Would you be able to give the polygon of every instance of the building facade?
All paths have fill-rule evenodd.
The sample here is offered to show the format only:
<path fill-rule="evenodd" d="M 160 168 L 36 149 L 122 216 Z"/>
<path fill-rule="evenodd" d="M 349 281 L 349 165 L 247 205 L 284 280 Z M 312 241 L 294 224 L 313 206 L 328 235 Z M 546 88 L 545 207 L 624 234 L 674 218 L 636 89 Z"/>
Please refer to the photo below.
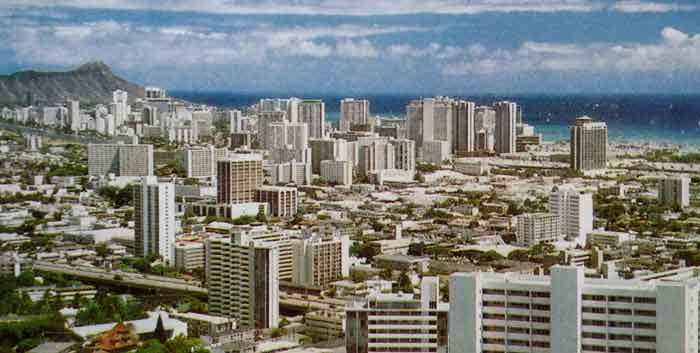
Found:
<path fill-rule="evenodd" d="M 293 283 L 306 286 L 315 286 L 326 287 L 332 282 L 340 280 L 349 276 L 349 236 L 335 237 L 324 237 L 315 235 L 310 237 L 296 240 L 293 243 L 294 268 L 293 277 Z"/>
<path fill-rule="evenodd" d="M 516 153 L 516 130 L 517 104 L 512 102 L 504 101 L 494 103 L 495 113 L 494 150 L 499 154 Z"/>
<path fill-rule="evenodd" d="M 549 212 L 559 216 L 561 233 L 569 240 L 575 240 L 581 244 L 585 244 L 586 240 L 586 235 L 593 230 L 593 199 L 592 194 L 578 191 L 573 186 L 565 185 L 551 192 L 548 202 Z"/>
<path fill-rule="evenodd" d="M 109 174 L 114 174 L 117 176 L 146 176 L 153 175 L 154 164 L 153 155 L 153 146 L 141 144 L 88 144 L 88 172 L 90 175 L 103 176 Z"/>
<path fill-rule="evenodd" d="M 293 217 L 296 215 L 298 207 L 298 193 L 296 188 L 292 187 L 270 186 L 262 186 L 256 190 L 256 201 L 266 203 L 268 204 L 268 209 L 271 215 L 277 217 Z"/>
<path fill-rule="evenodd" d="M 175 198 L 174 183 L 159 183 L 156 176 L 143 177 L 141 184 L 136 184 L 133 190 L 134 204 L 134 225 L 135 255 L 140 258 L 155 254 L 161 256 L 164 262 L 171 265 L 175 263 L 174 247 L 176 231 L 175 224 Z"/>
<path fill-rule="evenodd" d="M 606 122 L 595 122 L 589 117 L 585 116 L 576 119 L 575 125 L 571 127 L 570 152 L 570 160 L 571 168 L 578 171 L 587 171 L 592 170 L 605 169 L 607 164 L 607 147 L 608 131 Z"/>
<path fill-rule="evenodd" d="M 551 276 L 528 276 L 512 274 L 480 273 L 468 273 L 453 274 L 450 278 L 450 317 L 449 340 L 450 352 L 461 353 L 510 352 L 575 353 L 616 352 L 641 353 L 668 352 L 690 353 L 698 351 L 698 279 L 688 280 L 648 282 L 632 280 L 585 279 L 583 267 L 555 266 L 551 270 Z"/>
<path fill-rule="evenodd" d="M 263 169 L 263 162 L 261 156 L 257 155 L 239 155 L 231 155 L 229 159 L 223 160 L 217 162 L 217 202 L 226 204 L 247 203 L 255 201 L 255 191 L 262 185 L 264 180 Z"/>
<path fill-rule="evenodd" d="M 520 246 L 529 247 L 544 242 L 555 242 L 561 238 L 560 221 L 558 215 L 547 213 L 532 213 L 517 216 L 517 225 L 516 238 Z"/>
<path fill-rule="evenodd" d="M 346 308 L 346 353 L 365 353 L 394 352 L 398 353 L 433 352 L 446 353 L 448 341 L 448 304 L 440 302 L 438 277 L 423 277 L 421 284 L 421 291 L 420 296 L 416 298 L 413 294 L 392 294 L 376 293 L 370 294 L 364 302 L 356 302 Z"/>
<path fill-rule="evenodd" d="M 279 320 L 279 250 L 276 244 L 253 239 L 245 232 L 234 232 L 230 237 L 212 237 L 207 240 L 207 262 L 206 266 L 209 307 L 209 314 L 237 319 L 240 327 L 261 329 L 277 327 Z"/>
<path fill-rule="evenodd" d="M 672 177 L 667 177 L 661 178 L 658 182 L 658 199 L 661 204 L 675 208 L 679 208 L 688 207 L 690 204 L 690 178 L 686 176 L 676 176 Z"/>
<path fill-rule="evenodd" d="M 352 185 L 353 179 L 353 167 L 351 162 L 345 161 L 323 160 L 321 164 L 320 176 L 323 181 L 333 184 L 349 186 Z"/>

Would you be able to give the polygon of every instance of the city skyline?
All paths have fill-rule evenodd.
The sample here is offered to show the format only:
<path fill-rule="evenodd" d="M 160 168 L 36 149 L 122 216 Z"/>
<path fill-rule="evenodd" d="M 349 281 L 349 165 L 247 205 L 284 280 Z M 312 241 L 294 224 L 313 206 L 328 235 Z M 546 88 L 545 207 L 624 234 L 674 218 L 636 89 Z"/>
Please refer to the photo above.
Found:
<path fill-rule="evenodd" d="M 256 92 L 393 93 L 433 92 L 437 94 L 463 93 L 698 93 L 700 44 L 700 11 L 693 1 L 590 1 L 586 0 L 474 1 L 354 1 L 269 2 L 179 1 L 166 7 L 153 1 L 139 0 L 107 3 L 87 0 L 11 1 L 2 4 L 0 39 L 8 44 L 1 50 L 0 72 L 9 73 L 22 69 L 54 70 L 71 68 L 92 60 L 103 60 L 118 73 L 135 82 L 154 84 L 173 90 Z"/>

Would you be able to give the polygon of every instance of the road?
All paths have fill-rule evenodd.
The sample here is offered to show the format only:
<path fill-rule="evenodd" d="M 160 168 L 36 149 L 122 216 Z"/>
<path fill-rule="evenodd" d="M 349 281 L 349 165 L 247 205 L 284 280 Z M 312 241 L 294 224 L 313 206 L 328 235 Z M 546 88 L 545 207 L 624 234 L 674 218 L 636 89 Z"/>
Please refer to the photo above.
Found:
<path fill-rule="evenodd" d="M 124 272 L 120 271 L 108 271 L 98 268 L 74 266 L 41 261 L 38 261 L 34 263 L 34 270 L 56 273 L 59 273 L 87 280 L 105 283 L 112 285 L 121 285 L 141 288 L 161 290 L 203 296 L 207 295 L 207 289 L 200 286 L 194 283 L 183 280 L 166 277 Z"/>

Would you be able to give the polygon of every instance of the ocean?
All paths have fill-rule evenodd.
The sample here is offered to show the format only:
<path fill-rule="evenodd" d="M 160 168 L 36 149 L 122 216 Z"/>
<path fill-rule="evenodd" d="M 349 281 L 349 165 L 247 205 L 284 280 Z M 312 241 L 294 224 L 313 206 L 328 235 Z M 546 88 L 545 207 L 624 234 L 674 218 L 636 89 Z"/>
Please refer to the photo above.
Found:
<path fill-rule="evenodd" d="M 609 129 L 609 139 L 619 141 L 648 141 L 690 145 L 700 145 L 700 95 L 512 95 L 488 95 L 478 96 L 452 95 L 473 101 L 480 105 L 487 105 L 499 100 L 510 100 L 522 106 L 524 121 L 534 126 L 537 133 L 541 133 L 546 141 L 568 140 L 569 136 L 568 128 L 577 116 L 588 115 L 594 119 L 607 122 Z M 289 95 L 294 97 L 322 99 L 325 103 L 327 120 L 334 121 L 339 118 L 339 101 L 345 97 L 365 98 L 370 100 L 371 114 L 387 117 L 404 117 L 406 104 L 411 100 L 420 97 L 415 95 L 369 95 L 363 96 L 354 94 L 346 96 L 338 95 L 327 96 L 321 95 Z M 278 94 L 244 94 L 221 92 L 176 92 L 170 94 L 192 102 L 223 107 L 241 107 L 253 105 L 262 98 L 286 97 Z"/>

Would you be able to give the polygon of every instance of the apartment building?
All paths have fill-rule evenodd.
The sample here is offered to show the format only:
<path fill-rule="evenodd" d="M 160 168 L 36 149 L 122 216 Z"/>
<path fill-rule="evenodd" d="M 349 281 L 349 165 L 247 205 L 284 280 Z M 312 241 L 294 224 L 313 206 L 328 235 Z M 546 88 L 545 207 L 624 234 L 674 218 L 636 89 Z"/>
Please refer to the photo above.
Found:
<path fill-rule="evenodd" d="M 549 213 L 532 213 L 517 216 L 517 226 L 516 235 L 517 241 L 520 246 L 529 247 L 544 242 L 555 242 L 561 238 L 560 221 L 558 215 Z"/>
<path fill-rule="evenodd" d="M 308 124 L 308 136 L 314 138 L 322 138 L 325 134 L 325 105 L 323 101 L 319 99 L 305 99 L 298 103 L 298 118 L 300 122 Z"/>
<path fill-rule="evenodd" d="M 246 231 L 236 231 L 231 236 L 211 237 L 207 240 L 207 263 L 206 269 L 209 303 L 209 313 L 213 315 L 237 319 L 240 327 L 261 329 L 277 327 L 279 320 L 279 249 L 276 243 L 252 238 Z"/>
<path fill-rule="evenodd" d="M 553 266 L 550 276 L 527 276 L 512 274 L 482 273 L 461 273 L 450 276 L 450 313 L 449 344 L 451 353 L 525 352 L 557 353 L 561 352 L 584 353 L 607 352 L 642 353 L 671 352 L 686 353 L 698 352 L 698 279 L 654 281 L 595 279 L 584 278 L 584 268 L 572 266 Z"/>
<path fill-rule="evenodd" d="M 340 114 L 339 129 L 342 131 L 351 131 L 353 126 L 364 126 L 369 124 L 370 106 L 369 101 L 365 99 L 360 99 L 346 98 L 341 100 L 340 107 Z"/>
<path fill-rule="evenodd" d="M 88 144 L 88 175 L 104 176 L 108 174 L 113 174 L 117 176 L 146 176 L 153 175 L 154 164 L 153 153 L 153 146 L 141 144 Z"/>
<path fill-rule="evenodd" d="M 495 113 L 494 150 L 499 154 L 516 153 L 516 136 L 517 104 L 512 102 L 504 101 L 494 103 Z"/>
<path fill-rule="evenodd" d="M 187 271 L 191 271 L 198 268 L 203 269 L 205 266 L 205 248 L 203 242 L 179 241 L 175 244 L 174 253 L 175 257 L 174 264 L 178 270 Z"/>
<path fill-rule="evenodd" d="M 256 190 L 256 202 L 267 203 L 270 214 L 276 217 L 292 217 L 296 214 L 298 207 L 298 193 L 296 188 L 292 187 L 270 186 L 262 186 Z"/>
<path fill-rule="evenodd" d="M 332 282 L 340 280 L 349 276 L 349 246 L 350 242 L 348 236 L 334 237 L 323 237 L 319 235 L 314 235 L 308 238 L 298 239 L 293 241 L 294 268 L 293 277 L 293 283 L 306 286 L 315 286 L 326 287 Z"/>
<path fill-rule="evenodd" d="M 571 135 L 570 144 L 570 158 L 571 168 L 578 171 L 587 171 L 592 170 L 605 169 L 607 164 L 607 147 L 608 131 L 606 122 L 594 122 L 590 117 L 584 116 L 576 119 L 575 125 L 570 128 Z"/>
<path fill-rule="evenodd" d="M 174 183 L 160 183 L 155 176 L 142 177 L 142 181 L 133 188 L 134 212 L 134 224 L 135 256 L 143 257 L 153 254 L 160 255 L 167 264 L 174 264 L 175 259 L 174 252 L 175 236 L 176 232 L 175 223 L 175 198 Z"/>
<path fill-rule="evenodd" d="M 586 235 L 593 230 L 593 199 L 591 193 L 578 191 L 576 188 L 570 185 L 563 185 L 553 190 L 550 195 L 548 202 L 548 206 L 549 212 L 559 216 L 561 232 L 568 240 L 575 240 L 584 245 L 586 241 Z"/>
<path fill-rule="evenodd" d="M 658 179 L 658 199 L 661 204 L 675 208 L 679 208 L 688 207 L 690 204 L 690 177 L 683 175 L 685 176 L 669 176 Z"/>
<path fill-rule="evenodd" d="M 264 178 L 262 156 L 255 154 L 231 154 L 228 159 L 217 162 L 217 201 L 220 203 L 232 204 L 255 202 L 255 191 L 263 184 Z"/>
<path fill-rule="evenodd" d="M 355 353 L 394 352 L 398 353 L 409 352 L 435 352 L 446 353 L 448 340 L 448 317 L 449 305 L 440 301 L 438 277 L 423 277 L 421 284 L 421 292 L 417 298 L 411 293 L 371 293 L 364 301 L 355 302 L 346 308 L 346 352 Z"/>
<path fill-rule="evenodd" d="M 293 160 L 286 163 L 277 163 L 264 166 L 270 175 L 270 184 L 275 185 L 292 183 L 298 185 L 310 185 L 312 177 L 311 163 L 303 163 Z"/>
<path fill-rule="evenodd" d="M 215 177 L 217 172 L 217 162 L 227 159 L 228 151 L 226 148 L 216 148 L 212 145 L 205 147 L 195 147 L 183 149 L 178 152 L 178 157 L 182 163 L 188 178 L 208 178 Z"/>
<path fill-rule="evenodd" d="M 320 174 L 321 162 L 326 160 L 339 161 L 347 160 L 347 141 L 342 139 L 324 138 L 326 139 L 309 139 L 309 146 L 311 149 L 311 156 L 312 172 L 316 174 Z"/>
<path fill-rule="evenodd" d="M 320 165 L 320 176 L 323 181 L 334 184 L 348 186 L 352 185 L 353 179 L 353 167 L 351 162 L 345 161 L 323 160 Z"/>

